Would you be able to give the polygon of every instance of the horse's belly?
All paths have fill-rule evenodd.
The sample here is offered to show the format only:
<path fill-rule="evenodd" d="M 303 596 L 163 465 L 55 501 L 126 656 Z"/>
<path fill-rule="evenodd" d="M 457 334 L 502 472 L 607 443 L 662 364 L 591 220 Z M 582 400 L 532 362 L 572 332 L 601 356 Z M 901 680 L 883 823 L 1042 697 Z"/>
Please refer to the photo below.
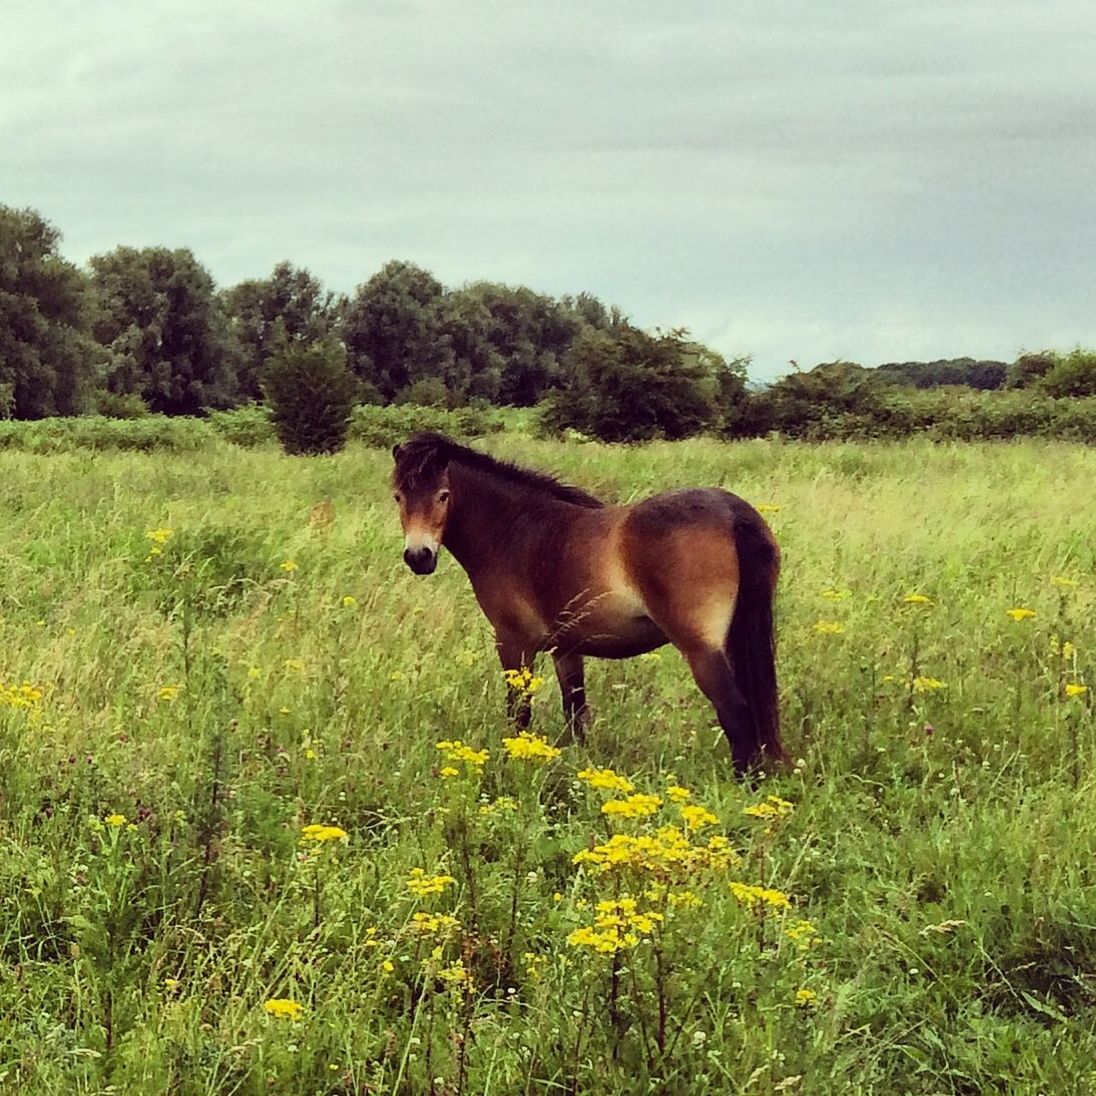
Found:
<path fill-rule="evenodd" d="M 557 630 L 558 646 L 584 655 L 612 658 L 624 658 L 647 652 L 667 643 L 668 639 L 647 614 L 643 602 L 630 587 L 619 587 L 608 591 L 581 604 L 573 606 L 564 614 Z"/>

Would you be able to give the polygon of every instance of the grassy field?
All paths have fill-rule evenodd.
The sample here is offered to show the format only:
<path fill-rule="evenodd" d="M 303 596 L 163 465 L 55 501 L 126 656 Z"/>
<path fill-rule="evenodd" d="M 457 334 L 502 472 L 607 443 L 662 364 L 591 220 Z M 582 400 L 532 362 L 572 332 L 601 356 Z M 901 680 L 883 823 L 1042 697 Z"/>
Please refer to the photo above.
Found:
<path fill-rule="evenodd" d="M 554 680 L 534 693 L 534 742 L 512 742 L 490 634 L 458 566 L 446 557 L 430 579 L 408 573 L 387 480 L 389 453 L 362 449 L 306 461 L 220 443 L 197 455 L 0 455 L 0 948 L 0 1091 L 40 1094 L 693 1093 L 1096 1093 L 1096 511 L 1096 450 L 1062 444 L 936 445 L 658 444 L 635 450 L 559 445 L 500 435 L 484 445 L 624 502 L 676 484 L 723 485 L 764 506 L 785 552 L 778 616 L 784 730 L 793 764 L 751 789 L 735 782 L 715 719 L 673 649 L 623 663 L 591 662 L 587 679 L 595 715 L 588 746 L 550 750 L 563 730 Z"/>

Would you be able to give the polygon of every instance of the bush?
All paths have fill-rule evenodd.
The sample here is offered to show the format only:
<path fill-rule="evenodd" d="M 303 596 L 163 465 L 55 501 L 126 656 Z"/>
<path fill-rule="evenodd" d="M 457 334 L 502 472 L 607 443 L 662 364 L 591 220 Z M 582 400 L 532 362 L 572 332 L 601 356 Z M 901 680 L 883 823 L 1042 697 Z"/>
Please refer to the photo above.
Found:
<path fill-rule="evenodd" d="M 677 332 L 653 337 L 627 323 L 605 331 L 587 332 L 577 338 L 566 355 L 564 384 L 546 398 L 540 418 L 541 431 L 557 435 L 571 429 L 607 442 L 645 441 L 660 438 L 675 440 L 701 433 L 716 421 L 721 387 L 709 353 L 707 358 Z"/>
<path fill-rule="evenodd" d="M 504 424 L 499 413 L 480 406 L 471 406 L 452 411 L 410 404 L 382 407 L 374 405 L 361 405 L 353 409 L 350 426 L 350 437 L 370 447 L 389 448 L 419 432 L 433 431 L 457 438 L 472 438 L 504 430 Z"/>
<path fill-rule="evenodd" d="M 337 452 L 343 448 L 348 434 L 350 417 L 358 392 L 358 383 L 347 367 L 345 352 L 339 343 L 330 340 L 312 344 L 290 343 L 278 349 L 267 364 L 263 385 L 270 408 L 272 423 L 285 452 L 295 455 L 310 455 Z"/>
<path fill-rule="evenodd" d="M 1083 350 L 1079 348 L 1064 356 L 1058 356 L 1054 365 L 1041 379 L 1038 386 L 1045 393 L 1053 397 L 1086 397 L 1096 395 L 1096 352 Z"/>
<path fill-rule="evenodd" d="M 151 413 L 147 404 L 137 393 L 118 393 L 100 389 L 94 396 L 94 404 L 98 414 L 110 418 L 132 420 L 146 417 Z"/>
<path fill-rule="evenodd" d="M 262 405 L 250 404 L 232 411 L 211 412 L 209 420 L 215 431 L 227 441 L 244 448 L 250 448 L 276 441 L 277 437 L 269 408 Z"/>
<path fill-rule="evenodd" d="M 150 415 L 144 419 L 124 420 L 95 416 L 52 418 L 30 421 L 0 421 L 0 450 L 6 449 L 37 453 L 54 453 L 80 450 L 103 451 L 161 451 L 182 453 L 198 451 L 210 444 L 216 436 L 207 421 L 191 418 Z"/>

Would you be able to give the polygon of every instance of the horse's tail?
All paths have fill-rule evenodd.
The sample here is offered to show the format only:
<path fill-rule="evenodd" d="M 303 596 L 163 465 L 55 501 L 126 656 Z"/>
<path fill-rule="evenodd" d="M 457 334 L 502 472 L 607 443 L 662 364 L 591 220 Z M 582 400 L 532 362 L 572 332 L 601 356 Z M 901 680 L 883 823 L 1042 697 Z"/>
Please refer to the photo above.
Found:
<path fill-rule="evenodd" d="M 734 538 L 739 567 L 739 588 L 735 607 L 725 646 L 737 686 L 744 696 L 752 718 L 754 734 L 753 749 L 773 760 L 781 760 L 785 754 L 781 745 L 775 660 L 776 650 L 773 610 L 776 584 L 780 565 L 779 548 L 764 520 L 752 509 L 741 503 L 735 507 Z"/>

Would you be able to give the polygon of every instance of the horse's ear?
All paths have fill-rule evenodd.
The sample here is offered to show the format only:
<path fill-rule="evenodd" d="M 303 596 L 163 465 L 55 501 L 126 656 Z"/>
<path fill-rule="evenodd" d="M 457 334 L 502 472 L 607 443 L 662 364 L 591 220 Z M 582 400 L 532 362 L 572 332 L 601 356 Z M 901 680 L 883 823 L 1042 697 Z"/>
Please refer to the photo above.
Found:
<path fill-rule="evenodd" d="M 392 454 L 393 458 L 398 460 L 400 453 L 402 448 L 400 444 L 395 444 L 392 449 Z"/>

